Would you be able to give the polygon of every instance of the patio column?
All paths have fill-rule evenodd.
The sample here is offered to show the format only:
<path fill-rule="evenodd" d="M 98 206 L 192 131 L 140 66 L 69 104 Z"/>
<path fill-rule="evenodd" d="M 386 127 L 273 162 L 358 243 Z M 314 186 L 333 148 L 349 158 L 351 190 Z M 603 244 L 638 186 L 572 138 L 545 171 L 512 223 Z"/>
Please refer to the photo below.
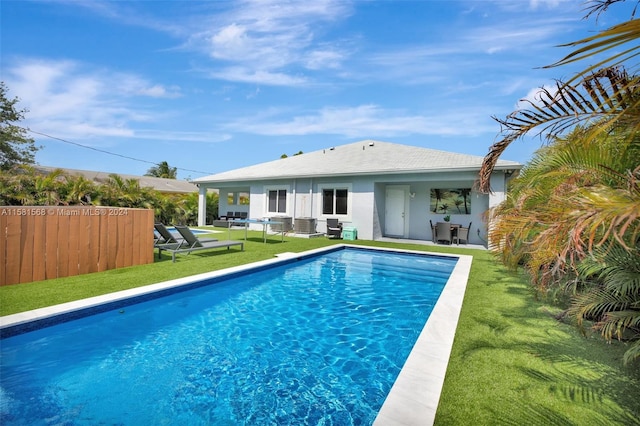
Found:
<path fill-rule="evenodd" d="M 489 209 L 495 207 L 507 199 L 507 182 L 511 174 L 504 171 L 499 171 L 492 174 L 490 183 L 492 191 L 489 195 Z M 487 230 L 489 233 L 493 227 L 490 215 L 487 219 L 488 221 L 488 226 Z M 491 241 L 488 237 L 488 248 L 491 249 L 496 242 Z"/>
<path fill-rule="evenodd" d="M 198 185 L 199 189 L 198 206 L 198 226 L 206 226 L 206 198 L 207 188 L 203 186 Z"/>

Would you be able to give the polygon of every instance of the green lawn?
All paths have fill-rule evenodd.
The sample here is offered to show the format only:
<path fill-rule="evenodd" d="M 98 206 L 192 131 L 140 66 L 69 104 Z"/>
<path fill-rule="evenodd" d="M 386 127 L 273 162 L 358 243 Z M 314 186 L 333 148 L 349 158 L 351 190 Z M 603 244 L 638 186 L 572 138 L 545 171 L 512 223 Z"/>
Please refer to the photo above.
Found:
<path fill-rule="evenodd" d="M 518 274 L 507 271 L 487 252 L 462 248 L 356 241 L 355 244 L 402 248 L 425 251 L 467 254 L 474 257 L 471 274 L 437 415 L 436 425 L 640 425 L 640 369 L 638 365 L 623 367 L 621 360 L 625 346 L 618 342 L 607 344 L 596 335 L 582 336 L 574 327 L 557 322 L 552 315 L 557 309 L 536 300 L 530 291 L 525 278 Z M 341 242 L 320 238 L 309 239 L 285 238 L 285 244 L 274 238 L 263 245 L 260 232 L 251 232 L 243 253 L 239 249 L 203 251 L 180 257 L 175 264 L 167 254 L 153 264 L 76 277 L 0 287 L 0 314 L 5 315 L 77 299 L 271 258 L 279 252 L 299 252 Z M 241 239 L 245 231 L 234 231 L 233 239 Z"/>

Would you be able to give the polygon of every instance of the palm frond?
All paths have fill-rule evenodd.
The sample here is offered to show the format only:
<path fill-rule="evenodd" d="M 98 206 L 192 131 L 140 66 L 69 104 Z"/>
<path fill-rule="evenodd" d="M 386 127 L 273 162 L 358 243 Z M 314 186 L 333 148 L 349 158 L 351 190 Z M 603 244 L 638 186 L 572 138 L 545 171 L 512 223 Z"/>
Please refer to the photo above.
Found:
<path fill-rule="evenodd" d="M 557 67 L 579 61 L 607 51 L 615 51 L 616 53 L 576 74 L 569 82 L 575 81 L 599 68 L 609 68 L 617 66 L 632 59 L 640 53 L 640 47 L 637 43 L 638 38 L 640 38 L 640 20 L 630 20 L 614 26 L 595 35 L 573 42 L 562 45 L 560 47 L 576 47 L 581 46 L 567 55 L 563 58 L 555 63 L 547 66 L 545 68 Z M 619 48 L 625 45 L 631 45 L 625 49 Z"/>
<path fill-rule="evenodd" d="M 579 84 L 573 85 L 556 81 L 556 91 L 552 93 L 549 89 L 541 88 L 536 102 L 528 100 L 523 100 L 530 108 L 515 111 L 504 119 L 493 117 L 500 125 L 502 138 L 491 146 L 489 152 L 485 157 L 479 176 L 479 191 L 490 192 L 490 177 L 499 157 L 512 142 L 535 130 L 539 136 L 544 135 L 548 138 L 554 138 L 581 123 L 590 123 L 599 119 L 599 126 L 591 127 L 594 137 L 600 132 L 614 127 L 618 121 L 632 126 L 630 133 L 637 133 L 640 129 L 640 86 L 637 78 L 629 78 L 624 70 L 608 68 L 586 76 Z"/>

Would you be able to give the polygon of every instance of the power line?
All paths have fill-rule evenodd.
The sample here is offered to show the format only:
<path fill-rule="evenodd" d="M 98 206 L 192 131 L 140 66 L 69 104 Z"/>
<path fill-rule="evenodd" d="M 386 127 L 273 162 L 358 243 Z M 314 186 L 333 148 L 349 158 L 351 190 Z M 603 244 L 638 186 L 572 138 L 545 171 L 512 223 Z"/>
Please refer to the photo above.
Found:
<path fill-rule="evenodd" d="M 32 130 L 27 128 L 26 130 L 32 133 L 69 144 L 99 152 L 123 158 L 131 160 L 145 163 L 152 164 L 156 166 L 160 164 L 151 161 L 140 159 L 116 153 L 92 147 L 88 146 L 75 142 L 70 141 L 43 133 Z M 178 170 L 197 173 L 206 175 L 214 173 L 176 167 L 177 171 Z"/>

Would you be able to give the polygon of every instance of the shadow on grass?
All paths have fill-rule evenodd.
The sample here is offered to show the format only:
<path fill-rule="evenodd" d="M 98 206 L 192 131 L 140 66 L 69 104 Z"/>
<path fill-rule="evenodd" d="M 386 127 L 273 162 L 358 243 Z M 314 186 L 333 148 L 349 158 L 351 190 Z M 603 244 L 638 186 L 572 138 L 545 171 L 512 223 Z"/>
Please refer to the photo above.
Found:
<path fill-rule="evenodd" d="M 550 309 L 544 303 L 537 301 L 523 276 L 505 270 L 496 264 L 490 256 L 477 256 L 474 261 L 472 272 L 473 282 L 469 282 L 446 381 L 451 380 L 451 388 L 445 387 L 435 424 L 460 424 L 465 415 L 473 415 L 476 424 L 533 425 L 640 425 L 640 372 L 637 365 L 626 367 L 621 364 L 624 346 L 618 342 L 607 344 L 597 335 L 584 338 L 575 327 L 559 322 L 549 314 Z M 466 414 L 456 414 L 454 409 L 466 403 L 474 405 Z M 466 385 L 482 391 L 481 395 L 460 391 Z"/>

